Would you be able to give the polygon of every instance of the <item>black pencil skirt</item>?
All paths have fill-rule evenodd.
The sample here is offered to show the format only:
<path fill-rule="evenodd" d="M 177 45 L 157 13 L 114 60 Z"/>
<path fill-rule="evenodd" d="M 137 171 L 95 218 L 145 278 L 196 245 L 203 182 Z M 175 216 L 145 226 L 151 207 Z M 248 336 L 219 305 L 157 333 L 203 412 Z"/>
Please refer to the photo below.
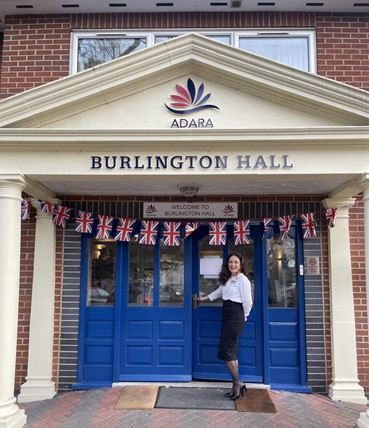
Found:
<path fill-rule="evenodd" d="M 223 321 L 218 350 L 218 359 L 226 361 L 233 361 L 238 359 L 238 354 L 239 338 L 243 330 L 245 323 L 243 307 L 241 303 L 234 302 L 230 300 L 223 301 Z"/>

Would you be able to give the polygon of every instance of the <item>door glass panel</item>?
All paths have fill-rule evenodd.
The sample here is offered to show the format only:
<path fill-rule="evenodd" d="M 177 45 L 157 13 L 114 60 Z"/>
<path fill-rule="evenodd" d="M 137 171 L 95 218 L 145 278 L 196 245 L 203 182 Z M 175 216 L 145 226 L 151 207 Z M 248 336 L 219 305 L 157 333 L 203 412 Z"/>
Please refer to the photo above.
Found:
<path fill-rule="evenodd" d="M 115 283 L 116 261 L 116 243 L 114 240 L 110 241 L 106 240 L 90 239 L 89 242 L 89 257 L 88 280 L 87 303 L 88 306 L 100 306 L 113 305 L 115 302 Z"/>
<path fill-rule="evenodd" d="M 253 303 L 255 306 L 254 293 L 254 242 L 252 239 L 249 244 L 245 245 L 235 245 L 234 240 L 229 240 L 229 253 L 233 252 L 238 253 L 243 256 L 245 260 L 246 270 L 246 275 L 249 280 L 251 284 L 251 289 L 252 293 Z"/>
<path fill-rule="evenodd" d="M 180 246 L 165 246 L 161 240 L 160 245 L 160 277 L 159 300 L 160 306 L 183 306 L 184 302 L 184 261 L 183 240 Z"/>
<path fill-rule="evenodd" d="M 209 245 L 209 241 L 208 237 L 206 237 L 200 241 L 199 246 L 199 296 L 205 296 L 215 290 L 219 285 L 219 275 L 223 261 L 223 247 L 219 246 Z M 222 304 L 221 299 L 218 299 L 211 302 L 207 302 L 201 303 L 207 305 L 218 306 Z"/>
<path fill-rule="evenodd" d="M 281 235 L 277 234 L 270 239 L 268 239 L 267 247 L 268 267 L 268 297 L 269 307 L 297 307 L 296 273 L 296 263 L 295 240 L 288 237 L 284 240 L 281 239 Z"/>
<path fill-rule="evenodd" d="M 129 293 L 128 300 L 129 306 L 152 306 L 153 304 L 154 265 L 154 254 L 155 246 L 138 244 L 137 237 L 134 237 L 130 243 L 130 254 L 129 277 Z"/>

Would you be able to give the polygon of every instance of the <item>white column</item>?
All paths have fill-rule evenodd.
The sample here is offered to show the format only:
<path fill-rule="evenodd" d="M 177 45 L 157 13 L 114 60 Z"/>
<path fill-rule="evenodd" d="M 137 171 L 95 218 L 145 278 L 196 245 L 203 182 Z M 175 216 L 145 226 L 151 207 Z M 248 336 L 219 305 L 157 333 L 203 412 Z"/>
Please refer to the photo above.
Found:
<path fill-rule="evenodd" d="M 369 173 L 363 175 L 361 180 L 359 184 L 363 191 L 364 215 L 364 223 L 365 245 L 365 261 L 366 283 L 367 302 L 368 330 L 368 336 L 369 334 Z M 369 428 L 369 408 L 365 413 L 361 413 L 357 424 L 359 428 Z"/>
<path fill-rule="evenodd" d="M 329 229 L 329 275 L 330 297 L 332 354 L 333 372 L 332 382 L 329 386 L 329 395 L 333 401 L 343 401 L 364 404 L 368 403 L 363 388 L 359 384 L 357 365 L 356 336 L 351 261 L 349 230 L 349 209 L 355 202 L 354 198 L 340 199 L 324 199 L 323 204 L 325 208 L 338 208 L 335 227 Z"/>
<path fill-rule="evenodd" d="M 21 391 L 18 397 L 18 402 L 25 402 L 49 399 L 56 395 L 55 384 L 52 380 L 53 341 L 54 329 L 55 262 L 55 227 L 52 221 L 52 214 L 42 213 L 40 201 L 32 200 L 32 205 L 37 209 L 34 264 L 31 310 L 28 362 L 28 369 L 26 381 L 21 387 Z"/>
<path fill-rule="evenodd" d="M 0 175 L 0 234 L 1 238 L 0 253 L 0 288 L 1 292 L 0 305 L 0 421 L 0 428 L 16 428 L 24 426 L 26 419 L 24 411 L 17 406 L 14 394 L 14 387 L 16 356 L 18 317 L 19 294 L 20 254 L 21 220 L 21 197 L 24 186 L 24 178 L 20 175 Z"/>

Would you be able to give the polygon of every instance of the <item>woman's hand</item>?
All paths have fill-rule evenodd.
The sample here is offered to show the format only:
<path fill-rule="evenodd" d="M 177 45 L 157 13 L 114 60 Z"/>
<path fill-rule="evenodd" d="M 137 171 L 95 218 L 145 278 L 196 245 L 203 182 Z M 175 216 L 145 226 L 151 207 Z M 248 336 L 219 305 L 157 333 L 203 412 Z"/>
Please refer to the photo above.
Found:
<path fill-rule="evenodd" d="M 209 300 L 208 296 L 199 296 L 197 299 L 197 301 L 202 302 L 204 302 Z"/>

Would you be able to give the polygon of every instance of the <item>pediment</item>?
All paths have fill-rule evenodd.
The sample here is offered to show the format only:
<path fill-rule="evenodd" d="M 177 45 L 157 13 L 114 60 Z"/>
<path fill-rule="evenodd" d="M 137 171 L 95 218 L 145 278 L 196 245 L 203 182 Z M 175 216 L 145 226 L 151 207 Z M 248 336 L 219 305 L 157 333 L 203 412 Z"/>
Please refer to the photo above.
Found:
<path fill-rule="evenodd" d="M 0 127 L 13 128 L 86 129 L 152 130 L 174 128 L 177 124 L 179 128 L 212 127 L 217 129 L 296 128 L 335 126 L 358 126 L 369 125 L 369 93 L 337 82 L 279 64 L 219 43 L 196 34 L 188 34 L 164 43 L 83 72 L 16 95 L 0 102 Z M 178 95 L 178 85 L 188 91 L 192 90 L 194 98 L 188 101 L 188 107 L 184 114 L 170 112 L 167 107 L 174 102 L 172 95 Z M 212 108 L 194 109 L 196 101 L 210 94 L 204 105 L 211 104 Z"/>

